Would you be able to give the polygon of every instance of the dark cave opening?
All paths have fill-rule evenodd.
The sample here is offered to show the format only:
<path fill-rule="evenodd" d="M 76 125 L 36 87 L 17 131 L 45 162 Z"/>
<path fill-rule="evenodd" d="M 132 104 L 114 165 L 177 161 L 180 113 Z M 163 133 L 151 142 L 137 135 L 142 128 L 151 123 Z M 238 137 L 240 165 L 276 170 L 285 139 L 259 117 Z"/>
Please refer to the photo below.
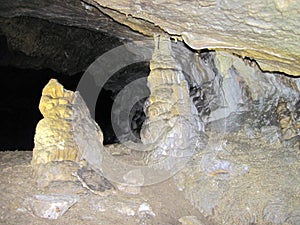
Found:
<path fill-rule="evenodd" d="M 32 150 L 34 146 L 34 137 L 36 125 L 43 118 L 38 108 L 43 88 L 51 78 L 57 79 L 66 89 L 75 91 L 84 71 L 93 61 L 106 52 L 122 44 L 118 37 L 112 36 L 108 33 L 54 23 L 43 19 L 22 16 L 13 18 L 0 18 L 0 126 L 0 150 Z M 146 78 L 149 73 L 149 62 L 134 64 L 122 69 L 112 76 L 99 95 L 95 115 L 95 119 L 103 131 L 104 137 L 104 144 L 111 144 L 119 141 L 112 127 L 112 105 L 120 90 L 135 79 Z M 120 130 L 125 139 L 134 140 L 139 140 L 139 131 L 144 120 L 143 105 L 146 98 L 142 98 L 132 107 L 130 115 L 130 128 L 120 125 Z M 147 90 L 146 82 L 142 81 L 141 88 Z M 130 129 L 134 137 L 129 137 Z"/>
<path fill-rule="evenodd" d="M 79 73 L 71 76 L 64 74 L 57 73 L 50 69 L 43 69 L 39 70 L 29 69 L 22 69 L 9 66 L 0 66 L 0 86 L 0 122 L 1 126 L 0 131 L 0 150 L 32 150 L 34 146 L 34 136 L 37 123 L 43 118 L 38 108 L 42 90 L 51 78 L 57 79 L 63 85 L 65 89 L 75 91 L 83 73 Z M 104 144 L 110 144 L 119 142 L 113 129 L 112 124 L 112 105 L 114 101 L 114 97 L 129 83 L 136 79 L 147 76 L 149 72 L 148 63 L 142 63 L 129 66 L 119 71 L 114 75 L 111 78 L 100 93 L 97 100 L 95 119 L 101 128 L 104 135 Z M 146 98 L 143 98 L 135 104 L 130 113 L 132 123 L 130 129 L 136 135 L 135 139 L 139 139 L 139 132 L 145 117 L 143 110 L 143 105 Z M 122 132 L 126 133 L 128 130 L 121 126 Z M 146 89 L 146 82 L 144 84 Z"/>
<path fill-rule="evenodd" d="M 0 150 L 15 150 L 19 149 L 24 150 L 32 150 L 34 146 L 34 140 L 35 128 L 42 116 L 38 108 L 42 90 L 51 78 L 57 79 L 66 89 L 75 90 L 82 75 L 81 73 L 71 76 L 55 72 L 50 69 L 43 69 L 39 70 L 29 69 L 22 69 L 9 66 L 0 66 L 0 82 L 1 86 L 0 91 L 0 122 L 1 126 L 0 131 Z"/>
<path fill-rule="evenodd" d="M 143 109 L 144 103 L 149 95 L 150 92 L 147 86 L 147 77 L 150 71 L 149 66 L 149 62 L 141 62 L 139 63 L 135 63 L 123 68 L 114 74 L 106 83 L 100 93 L 97 100 L 95 118 L 96 122 L 98 123 L 102 130 L 104 138 L 104 145 L 128 141 L 140 142 L 140 131 L 143 123 L 146 117 Z M 124 94 L 124 93 L 132 98 L 137 98 L 131 106 L 128 101 L 122 102 L 122 106 L 118 106 L 113 109 L 113 105 L 119 94 Z M 139 82 L 133 86 L 135 86 L 135 90 L 129 89 L 129 91 L 121 92 L 125 90 L 127 86 L 137 81 Z M 145 97 L 139 97 L 140 93 L 137 89 L 143 90 Z M 129 116 L 124 114 L 125 109 L 129 110 Z"/>

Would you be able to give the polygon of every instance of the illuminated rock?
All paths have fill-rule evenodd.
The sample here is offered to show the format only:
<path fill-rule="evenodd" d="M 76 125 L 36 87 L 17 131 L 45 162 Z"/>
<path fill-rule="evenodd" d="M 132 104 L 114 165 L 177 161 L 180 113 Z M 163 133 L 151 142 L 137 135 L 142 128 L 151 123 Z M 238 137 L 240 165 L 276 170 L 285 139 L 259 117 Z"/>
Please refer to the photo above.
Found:
<path fill-rule="evenodd" d="M 146 35 L 151 35 L 160 29 L 171 35 L 176 39 L 182 40 L 193 49 L 197 50 L 206 48 L 216 50 L 224 51 L 237 54 L 243 57 L 250 57 L 255 59 L 263 70 L 270 71 L 279 71 L 294 75 L 299 75 L 300 71 L 299 64 L 294 62 L 299 61 L 299 34 L 300 30 L 299 23 L 299 2 L 290 0 L 288 1 L 277 0 L 267 1 L 254 0 L 245 2 L 236 0 L 232 1 L 218 1 L 214 0 L 194 1 L 180 1 L 176 0 L 164 1 L 154 1 L 143 0 L 139 1 L 117 0 L 108 1 L 102 0 L 96 0 L 94 5 L 104 13 L 113 18 L 120 23 L 128 26 Z"/>
<path fill-rule="evenodd" d="M 76 170 L 76 164 L 86 161 L 92 163 L 99 163 L 101 156 L 100 151 L 103 146 L 102 144 L 103 140 L 102 133 L 99 127 L 91 117 L 88 109 L 86 105 L 78 92 L 74 92 L 66 90 L 55 79 L 51 79 L 43 90 L 39 108 L 44 117 L 38 124 L 36 128 L 36 132 L 34 140 L 35 144 L 33 152 L 32 164 L 38 183 L 42 185 L 48 185 L 51 180 L 75 180 L 71 173 Z M 66 167 L 71 167 L 68 169 L 61 169 L 62 165 L 58 162 L 64 163 Z M 75 162 L 69 166 L 64 162 L 69 161 Z M 62 170 L 70 171 L 65 173 L 61 173 Z"/>
<path fill-rule="evenodd" d="M 72 106 L 75 96 L 73 92 L 65 90 L 62 85 L 57 82 L 57 80 L 51 79 L 43 90 L 39 108 L 44 118 L 38 123 L 34 140 L 35 142 L 35 146 L 33 152 L 33 157 L 32 164 L 36 165 L 41 163 L 45 163 L 53 161 L 62 161 L 64 160 L 79 161 L 80 157 L 77 146 L 73 139 L 72 126 L 71 120 L 73 115 L 72 110 Z"/>
<path fill-rule="evenodd" d="M 185 158 L 190 156 L 194 153 L 196 141 L 199 137 L 199 133 L 205 129 L 198 116 L 198 112 L 189 95 L 189 91 L 187 82 L 184 76 L 180 65 L 176 62 L 171 49 L 171 43 L 169 37 L 157 36 L 155 39 L 155 50 L 150 63 L 151 72 L 148 78 L 148 85 L 151 93 L 146 104 L 145 111 L 147 118 L 144 123 L 141 133 L 141 139 L 144 144 L 154 144 L 155 150 L 147 156 L 147 161 L 155 161 L 170 156 L 179 158 L 181 157 Z"/>

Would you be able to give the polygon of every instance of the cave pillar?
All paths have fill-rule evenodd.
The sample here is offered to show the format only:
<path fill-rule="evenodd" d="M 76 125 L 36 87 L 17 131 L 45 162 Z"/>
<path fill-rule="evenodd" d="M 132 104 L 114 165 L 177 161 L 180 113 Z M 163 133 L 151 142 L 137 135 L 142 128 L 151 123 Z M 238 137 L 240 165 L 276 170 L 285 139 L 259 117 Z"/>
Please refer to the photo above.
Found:
<path fill-rule="evenodd" d="M 188 84 L 183 73 L 181 66 L 177 63 L 175 58 L 172 53 L 170 37 L 159 36 L 155 36 L 155 49 L 150 64 L 150 73 L 148 77 L 148 86 L 151 93 L 145 104 L 145 113 L 147 117 L 143 125 L 141 132 L 141 137 L 143 144 L 151 144 L 155 145 L 153 153 L 149 155 L 147 161 L 159 160 L 159 158 L 172 155 L 178 157 L 182 157 L 189 156 L 193 153 L 195 145 L 195 141 L 199 136 L 199 132 L 204 130 L 203 124 L 200 120 L 195 106 L 190 99 Z"/>

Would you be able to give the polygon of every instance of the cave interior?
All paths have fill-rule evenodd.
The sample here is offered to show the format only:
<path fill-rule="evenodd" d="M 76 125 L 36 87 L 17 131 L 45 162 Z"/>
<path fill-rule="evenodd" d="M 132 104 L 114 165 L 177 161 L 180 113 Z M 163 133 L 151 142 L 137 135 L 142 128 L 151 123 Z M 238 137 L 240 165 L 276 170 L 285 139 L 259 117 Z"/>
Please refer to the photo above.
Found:
<path fill-rule="evenodd" d="M 93 201 L 112 205 L 109 210 L 119 207 L 120 202 L 130 205 L 133 198 L 139 200 L 140 187 L 146 184 L 159 184 L 151 189 L 142 189 L 146 197 L 154 195 L 157 218 L 147 205 L 148 214 L 120 215 L 117 221 L 138 220 L 140 224 L 177 224 L 181 210 L 181 203 L 186 205 L 183 212 L 194 210 L 203 223 L 182 223 L 180 224 L 300 224 L 299 168 L 300 136 L 299 15 L 299 1 L 185 1 L 179 6 L 178 1 L 137 1 L 129 6 L 129 1 L 104 1 L 100 0 L 74 1 L 41 1 L 37 4 L 24 0 L 24 6 L 19 1 L 0 3 L 0 147 L 2 172 L 8 177 L 12 174 L 16 178 L 7 181 L 7 190 L 11 190 L 11 180 L 17 182 L 19 174 L 13 174 L 13 160 L 9 161 L 4 157 L 15 157 L 10 152 L 24 150 L 25 163 L 17 160 L 15 167 L 24 172 L 23 176 L 29 179 L 28 188 L 46 181 L 49 193 L 85 187 L 86 196 L 80 196 L 82 202 L 66 215 L 68 222 L 76 220 L 77 213 L 92 214 L 89 207 L 81 207 L 81 203 L 91 206 Z M 143 51 L 137 53 L 144 59 L 118 69 L 105 83 L 98 96 L 95 108 L 89 108 L 92 116 L 103 132 L 103 149 L 116 150 L 114 154 L 131 162 L 135 156 L 143 162 L 157 162 L 162 157 L 192 158 L 179 173 L 175 172 L 163 180 L 173 184 L 150 180 L 165 169 L 171 171 L 172 160 L 168 161 L 148 177 L 139 170 L 117 169 L 92 153 L 86 157 L 113 172 L 134 186 L 119 186 L 96 169 L 78 170 L 79 163 L 54 157 L 55 161 L 34 163 L 36 126 L 43 117 L 39 108 L 43 89 L 50 79 L 56 79 L 66 90 L 76 91 L 83 78 L 99 58 L 112 50 L 125 45 L 129 49 L 134 49 L 133 41 L 154 41 L 161 37 L 167 38 L 171 50 L 165 52 L 158 47 L 162 42 L 156 41 L 154 51 L 161 53 L 153 56 L 152 60 L 145 56 L 153 53 L 153 49 L 145 44 Z M 113 108 L 116 99 L 135 81 L 139 81 L 138 89 L 143 90 L 143 97 L 134 101 L 127 119 L 116 118 L 123 108 Z M 0 197 L 6 201 L 0 220 L 8 214 L 6 222 L 15 215 L 9 215 L 11 196 L 2 191 Z M 146 148 L 145 155 L 126 150 L 120 143 L 129 142 Z M 114 187 L 128 196 L 116 194 L 111 201 L 102 193 Z M 48 152 L 40 157 L 50 155 L 53 146 L 59 150 L 59 142 L 45 147 Z M 18 208 L 18 213 L 24 213 L 28 222 L 36 219 L 27 213 L 26 209 Z M 90 218 L 97 220 L 106 213 L 100 215 L 98 207 Z M 160 201 L 167 202 L 165 209 L 169 212 L 160 211 Z M 79 176 L 84 175 L 92 180 L 90 186 Z M 106 215 L 111 224 L 117 212 Z M 154 139 L 161 145 L 153 147 L 151 143 L 153 133 Z M 143 223 L 150 219 L 167 223 Z M 83 172 L 75 178 L 70 171 Z M 170 191 L 171 199 L 160 197 Z M 96 85 L 102 77 L 90 81 Z M 81 94 L 88 107 L 89 99 Z M 23 187 L 17 183 L 14 192 Z M 159 93 L 156 97 L 151 96 L 151 91 Z M 66 153 L 72 159 L 78 156 Z M 33 168 L 35 177 L 29 177 Z M 20 205 L 21 199 L 13 200 Z M 54 183 L 62 178 L 63 183 Z M 159 95 L 169 97 L 162 100 Z M 74 179 L 77 187 L 71 185 Z M 148 151 L 151 147 L 155 148 L 153 152 Z M 155 121 L 156 115 L 161 121 Z M 42 144 L 38 150 L 44 150 Z M 164 213 L 172 215 L 166 218 Z M 42 129 L 38 135 L 43 136 Z M 94 88 L 87 86 L 86 90 Z"/>
<path fill-rule="evenodd" d="M 67 26 L 32 17 L 21 16 L 11 19 L 13 26 L 17 26 L 19 30 L 15 34 L 18 41 L 22 42 L 23 39 L 28 39 L 31 44 L 34 52 L 32 55 L 22 51 L 22 47 L 18 48 L 10 45 L 5 32 L 0 32 L 0 44 L 1 54 L 0 58 L 1 82 L 1 134 L 0 142 L 1 150 L 32 150 L 34 146 L 34 137 L 36 125 L 42 118 L 39 108 L 39 103 L 43 88 L 51 78 L 57 79 L 66 89 L 74 91 L 76 90 L 78 83 L 87 67 L 102 54 L 121 43 L 116 37 L 111 37 L 106 34 L 72 26 Z M 147 77 L 149 73 L 149 62 L 143 62 L 126 67 L 117 72 L 107 83 L 105 87 L 100 92 L 98 97 L 95 115 L 95 120 L 100 126 L 104 134 L 104 144 L 110 144 L 119 142 L 113 130 L 111 123 L 111 108 L 113 103 L 113 99 L 125 85 L 136 79 L 143 77 Z M 144 120 L 143 103 L 144 99 L 132 109 L 132 132 L 135 133 L 137 139 L 139 139 L 139 131 Z M 29 39 L 27 32 L 29 30 L 35 32 L 39 39 Z M 9 27 L 7 19 L 1 18 L 2 26 Z"/>

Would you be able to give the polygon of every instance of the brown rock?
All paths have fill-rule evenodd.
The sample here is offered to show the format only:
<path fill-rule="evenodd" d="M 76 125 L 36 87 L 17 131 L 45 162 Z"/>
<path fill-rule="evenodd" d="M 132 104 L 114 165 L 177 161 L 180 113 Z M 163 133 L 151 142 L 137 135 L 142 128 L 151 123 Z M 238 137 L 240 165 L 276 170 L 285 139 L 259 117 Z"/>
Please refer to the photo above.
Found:
<path fill-rule="evenodd" d="M 284 140 L 289 140 L 296 136 L 300 135 L 300 131 L 299 128 L 300 128 L 299 124 L 300 124 L 297 117 L 297 114 L 294 113 L 288 108 L 287 103 L 284 98 L 280 98 L 279 103 L 278 101 L 277 109 L 276 111 L 278 120 L 281 130 L 282 135 Z"/>

